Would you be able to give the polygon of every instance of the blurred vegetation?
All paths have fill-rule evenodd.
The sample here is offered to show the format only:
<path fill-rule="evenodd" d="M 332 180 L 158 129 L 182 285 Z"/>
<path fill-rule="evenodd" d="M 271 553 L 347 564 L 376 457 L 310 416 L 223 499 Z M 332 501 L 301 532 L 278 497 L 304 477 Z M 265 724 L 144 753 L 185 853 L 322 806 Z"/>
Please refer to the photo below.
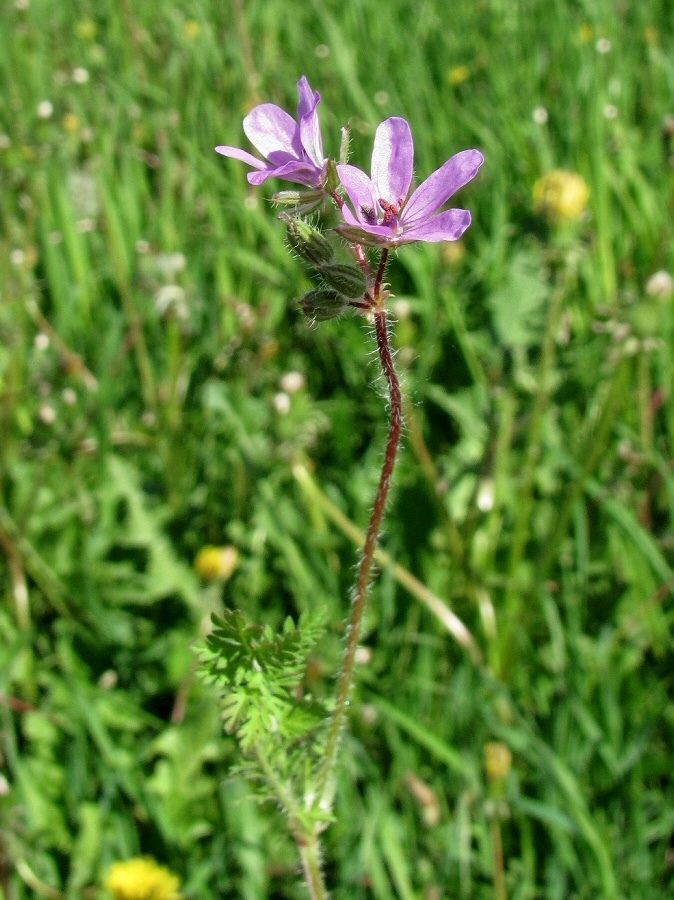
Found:
<path fill-rule="evenodd" d="M 389 555 L 374 589 L 338 794 L 337 821 L 326 834 L 327 876 L 337 898 L 657 898 L 674 891 L 673 693 L 674 303 L 666 272 L 674 272 L 674 10 L 667 0 L 596 3 L 410 0 L 173 2 L 6 0 L 0 20 L 0 886 L 5 898 L 107 896 L 101 886 L 112 863 L 146 853 L 181 876 L 185 898 L 300 897 L 295 850 L 276 809 L 251 802 L 251 787 L 226 773 L 235 758 L 212 693 L 194 681 L 192 645 L 213 611 L 236 607 L 251 622 L 274 625 L 324 605 L 330 634 L 306 674 L 307 688 L 321 698 L 332 686 L 357 552 L 352 531 L 366 525 L 382 453 L 386 419 L 367 326 L 357 316 L 311 330 L 293 302 L 308 286 L 265 195 L 248 187 L 243 166 L 212 152 L 217 142 L 244 146 L 240 120 L 253 104 L 268 99 L 294 111 L 300 74 L 322 93 L 321 117 L 327 152 L 337 153 L 341 125 L 353 124 L 353 161 L 367 168 L 374 127 L 391 114 L 411 121 L 420 179 L 459 149 L 477 146 L 487 158 L 480 176 L 459 198 L 475 220 L 461 244 L 404 248 L 390 268 L 398 356 L 407 396 L 407 427 L 383 544 Z M 533 198 L 534 183 L 553 170 L 575 172 L 590 189 L 586 214 L 561 222 Z M 203 547 L 226 547 L 224 568 L 192 565 Z M 468 631 L 448 630 L 446 606 Z"/>

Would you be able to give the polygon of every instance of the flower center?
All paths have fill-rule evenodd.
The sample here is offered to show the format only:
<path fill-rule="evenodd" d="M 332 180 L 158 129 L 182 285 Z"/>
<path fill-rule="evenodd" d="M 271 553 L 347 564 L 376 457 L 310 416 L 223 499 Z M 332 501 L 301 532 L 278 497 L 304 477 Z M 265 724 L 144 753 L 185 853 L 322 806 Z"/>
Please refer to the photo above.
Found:
<path fill-rule="evenodd" d="M 398 203 L 394 204 L 382 198 L 379 198 L 378 203 L 384 213 L 382 224 L 390 226 L 393 229 L 397 228 L 398 222 L 398 218 L 405 202 L 405 198 L 402 197 L 398 199 Z"/>

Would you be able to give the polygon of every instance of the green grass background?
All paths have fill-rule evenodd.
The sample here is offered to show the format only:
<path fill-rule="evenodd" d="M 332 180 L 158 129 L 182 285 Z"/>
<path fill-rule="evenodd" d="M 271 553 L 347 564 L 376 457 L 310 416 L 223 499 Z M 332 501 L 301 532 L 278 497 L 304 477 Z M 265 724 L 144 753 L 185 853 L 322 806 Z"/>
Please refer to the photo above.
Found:
<path fill-rule="evenodd" d="M 331 504 L 362 529 L 368 519 L 385 437 L 385 410 L 367 325 L 357 317 L 310 328 L 293 301 L 309 285 L 267 200 L 274 186 L 250 190 L 243 165 L 214 154 L 216 143 L 246 146 L 240 121 L 255 102 L 273 101 L 293 111 L 301 73 L 323 94 L 320 112 L 327 152 L 337 153 L 341 125 L 353 125 L 353 161 L 367 169 L 375 125 L 390 114 L 407 117 L 414 133 L 417 177 L 424 177 L 460 148 L 479 147 L 487 159 L 478 179 L 460 195 L 474 217 L 462 257 L 436 245 L 404 248 L 390 266 L 399 364 L 408 400 L 407 426 L 382 545 L 463 620 L 479 650 L 470 654 L 385 565 L 374 587 L 364 642 L 372 656 L 361 667 L 342 759 L 335 823 L 325 835 L 327 877 L 335 898 L 482 898 L 494 895 L 494 835 L 500 830 L 508 898 L 665 898 L 674 892 L 673 681 L 674 300 L 647 295 L 644 284 L 657 269 L 674 270 L 674 9 L 668 1 L 459 0 L 180 2 L 6 0 L 0 12 L 0 358 L 0 882 L 6 898 L 106 896 L 100 887 L 111 862 L 150 853 L 181 876 L 186 898 L 302 898 L 293 843 L 277 810 L 252 802 L 250 785 L 226 777 L 237 749 L 222 733 L 215 696 L 193 680 L 191 645 L 212 610 L 235 605 L 252 621 L 275 623 L 318 604 L 328 607 L 329 637 L 306 677 L 311 691 L 326 692 L 335 674 L 357 549 L 329 512 Z M 591 191 L 587 218 L 572 229 L 549 228 L 531 209 L 534 180 L 555 167 L 580 172 Z M 239 568 L 225 585 L 201 583 L 191 562 L 204 544 L 233 544 L 240 554 Z M 484 746 L 492 740 L 510 747 L 513 767 L 498 789 L 484 774 Z M 283 414 L 274 403 L 283 375 L 295 370 L 307 379 Z M 427 784 L 438 810 L 430 825 L 410 784 L 410 773 Z M 469 77 L 454 85 L 451 71 L 461 65 Z"/>

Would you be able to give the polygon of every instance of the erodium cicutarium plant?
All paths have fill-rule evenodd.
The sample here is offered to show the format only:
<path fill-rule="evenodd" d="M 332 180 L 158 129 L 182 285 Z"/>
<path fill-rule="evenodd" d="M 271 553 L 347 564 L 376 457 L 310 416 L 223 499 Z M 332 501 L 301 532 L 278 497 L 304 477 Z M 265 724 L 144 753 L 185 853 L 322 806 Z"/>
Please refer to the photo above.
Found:
<path fill-rule="evenodd" d="M 456 192 L 474 178 L 484 160 L 475 148 L 456 153 L 411 192 L 414 150 L 410 126 L 404 118 L 391 117 L 376 128 L 370 175 L 347 162 L 348 129 L 343 129 L 339 161 L 325 157 L 318 116 L 319 97 L 303 75 L 298 84 L 299 99 L 296 119 L 272 103 L 257 105 L 243 120 L 244 133 L 262 158 L 235 147 L 219 146 L 216 151 L 252 166 L 247 181 L 258 186 L 270 178 L 284 179 L 304 188 L 279 192 L 272 199 L 285 208 L 280 214 L 291 250 L 304 260 L 315 279 L 315 287 L 298 300 L 300 309 L 314 323 L 354 310 L 374 323 L 378 353 L 389 394 L 389 431 L 379 483 L 356 578 L 342 664 L 334 699 L 326 704 L 296 690 L 303 677 L 307 657 L 324 630 L 321 611 L 285 623 L 281 632 L 248 624 L 236 609 L 214 617 L 212 633 L 200 647 L 201 675 L 221 690 L 225 728 L 237 737 L 243 756 L 238 770 L 256 779 L 264 795 L 281 804 L 298 846 L 309 893 L 313 899 L 329 897 L 322 875 L 319 835 L 331 823 L 337 756 L 354 675 L 354 663 L 376 549 L 402 429 L 402 396 L 393 358 L 386 300 L 391 296 L 384 277 L 390 251 L 412 242 L 457 241 L 472 222 L 469 210 L 443 207 Z M 323 206 L 331 207 L 339 220 L 328 232 L 320 231 L 305 216 Z"/>

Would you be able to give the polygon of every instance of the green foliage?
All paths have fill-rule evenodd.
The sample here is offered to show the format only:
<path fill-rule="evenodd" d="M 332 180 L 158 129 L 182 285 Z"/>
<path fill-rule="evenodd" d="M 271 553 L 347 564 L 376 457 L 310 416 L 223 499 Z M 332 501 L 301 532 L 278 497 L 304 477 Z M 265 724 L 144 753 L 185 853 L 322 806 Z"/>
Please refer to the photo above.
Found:
<path fill-rule="evenodd" d="M 493 822 L 500 826 L 508 897 L 649 899 L 673 894 L 673 728 L 674 318 L 672 297 L 645 290 L 655 271 L 674 272 L 671 169 L 674 27 L 669 3 L 463 2 L 355 2 L 134 3 L 5 3 L 0 23 L 0 887 L 16 900 L 48 894 L 102 899 L 105 873 L 114 861 L 148 853 L 181 876 L 185 898 L 299 898 L 296 851 L 275 805 L 253 803 L 259 786 L 231 773 L 238 747 L 222 730 L 220 689 L 194 678 L 193 645 L 213 613 L 227 622 L 234 612 L 283 641 L 285 618 L 324 607 L 327 633 L 297 668 L 296 687 L 254 689 L 287 712 L 286 729 L 319 749 L 321 716 L 337 669 L 357 548 L 352 533 L 368 521 L 381 459 L 385 413 L 368 357 L 372 344 L 359 316 L 310 328 L 293 302 L 309 288 L 267 198 L 282 184 L 252 193 L 240 163 L 215 156 L 215 144 L 245 144 L 240 121 L 254 103 L 271 100 L 293 110 L 301 73 L 322 93 L 321 118 L 328 153 L 338 153 L 342 125 L 351 122 L 350 161 L 367 169 L 375 126 L 389 115 L 404 115 L 412 124 L 418 180 L 459 149 L 478 146 L 487 158 L 478 180 L 456 197 L 474 216 L 461 247 L 406 247 L 388 266 L 398 365 L 404 376 L 407 426 L 382 543 L 391 557 L 461 619 L 480 654 L 469 653 L 399 571 L 382 561 L 370 608 L 331 825 L 325 835 L 325 867 L 335 900 L 397 897 L 493 898 Z M 590 187 L 587 215 L 563 233 L 535 215 L 531 191 L 537 178 L 556 167 L 578 172 Z M 191 564 L 204 545 L 233 546 L 239 562 L 228 581 L 205 582 Z M 483 765 L 484 745 L 507 743 L 513 759 L 497 803 Z M 309 773 L 292 771 L 298 804 Z M 296 475 L 309 472 L 314 492 Z"/>
<path fill-rule="evenodd" d="M 212 632 L 198 649 L 201 659 L 200 675 L 205 681 L 215 685 L 222 697 L 222 715 L 226 731 L 236 734 L 243 752 L 264 761 L 263 777 L 271 769 L 275 779 L 284 782 L 292 779 L 294 773 L 309 770 L 320 760 L 322 732 L 327 712 L 325 706 L 299 690 L 309 655 L 324 632 L 324 614 L 303 614 L 296 627 L 290 617 L 286 618 L 281 632 L 277 634 L 268 626 L 247 625 L 239 610 L 225 610 L 221 616 L 214 616 Z M 307 795 L 310 785 L 306 785 L 302 794 Z"/>

